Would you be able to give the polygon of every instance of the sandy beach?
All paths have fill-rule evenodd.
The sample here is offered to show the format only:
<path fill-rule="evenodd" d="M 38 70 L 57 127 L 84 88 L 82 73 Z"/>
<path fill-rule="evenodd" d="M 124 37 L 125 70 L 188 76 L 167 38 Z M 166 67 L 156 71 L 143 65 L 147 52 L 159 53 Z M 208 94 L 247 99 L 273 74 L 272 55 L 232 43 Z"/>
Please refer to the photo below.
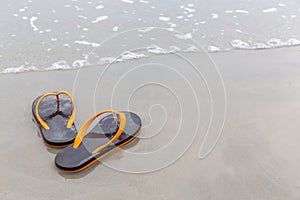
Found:
<path fill-rule="evenodd" d="M 0 200 L 104 199 L 132 199 L 243 200 L 300 200 L 300 156 L 299 152 L 300 84 L 300 3 L 296 0 L 275 1 L 271 0 L 216 0 L 212 1 L 146 0 L 91 0 L 87 1 L 73 0 L 23 0 L 15 1 L 3 0 L 0 4 L 0 106 L 2 113 L 0 117 L 1 130 L 0 149 Z M 141 132 L 137 139 L 107 156 L 90 168 L 79 173 L 60 172 L 54 163 L 55 156 L 60 150 L 47 147 L 37 132 L 37 126 L 32 121 L 32 101 L 41 94 L 62 90 L 70 92 L 74 97 L 77 109 L 75 123 L 78 130 L 95 113 L 108 109 L 133 112 L 140 116 L 142 123 Z"/>
<path fill-rule="evenodd" d="M 266 50 L 253 50 L 222 52 L 209 54 L 222 74 L 226 93 L 226 104 L 224 104 L 222 89 L 210 62 L 205 54 L 189 53 L 180 53 L 183 57 L 195 64 L 196 69 L 201 71 L 211 90 L 214 108 L 213 123 L 220 123 L 224 114 L 224 105 L 226 109 L 225 124 L 219 139 L 209 155 L 199 159 L 199 149 L 204 140 L 211 115 L 209 94 L 204 81 L 195 72 L 194 67 L 187 68 L 185 62 L 172 54 L 155 56 L 142 59 L 113 64 L 104 72 L 106 66 L 89 67 L 79 70 L 36 72 L 0 75 L 1 97 L 1 125 L 0 156 L 1 162 L 0 199 L 101 199 L 178 199 L 249 200 L 284 199 L 295 200 L 300 198 L 300 177 L 299 173 L 300 163 L 299 145 L 300 91 L 300 73 L 299 46 Z M 117 151 L 92 168 L 81 173 L 73 174 L 61 173 L 55 166 L 53 161 L 57 150 L 47 148 L 37 134 L 36 127 L 32 122 L 31 103 L 37 96 L 46 92 L 65 90 L 73 93 L 78 110 L 75 121 L 78 128 L 96 111 L 111 108 L 119 110 L 128 109 L 140 114 L 143 122 L 142 132 L 138 141 L 122 150 Z M 203 148 L 204 155 L 217 139 L 218 134 L 212 130 Z M 151 154 L 163 146 L 167 152 L 160 152 Z M 177 77 L 186 77 L 190 84 L 185 83 Z M 212 124 L 212 129 L 218 125 Z"/>

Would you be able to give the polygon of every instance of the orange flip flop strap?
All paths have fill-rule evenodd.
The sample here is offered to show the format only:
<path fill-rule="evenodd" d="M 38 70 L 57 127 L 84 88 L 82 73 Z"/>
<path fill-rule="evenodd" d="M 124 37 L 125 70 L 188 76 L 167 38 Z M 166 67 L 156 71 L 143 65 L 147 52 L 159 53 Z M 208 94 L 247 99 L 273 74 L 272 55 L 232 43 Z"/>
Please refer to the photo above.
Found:
<path fill-rule="evenodd" d="M 74 141 L 74 142 L 73 148 L 78 148 L 81 143 L 88 128 L 93 121 L 99 116 L 105 113 L 112 113 L 116 114 L 118 119 L 120 123 L 118 130 L 114 136 L 108 142 L 101 146 L 95 149 L 92 153 L 96 153 L 103 149 L 119 138 L 121 134 L 122 134 L 126 124 L 126 118 L 125 114 L 114 110 L 105 110 L 96 114 L 85 122 L 85 123 L 81 128 L 78 133 Z"/>
<path fill-rule="evenodd" d="M 40 117 L 39 112 L 39 106 L 41 102 L 45 97 L 53 95 L 56 96 L 58 101 L 59 101 L 59 96 L 60 94 L 64 94 L 68 96 L 71 100 L 73 106 L 73 110 L 67 125 L 67 128 L 71 128 L 74 121 L 76 110 L 76 108 L 72 95 L 65 91 L 58 91 L 60 92 L 47 93 L 42 96 L 41 97 L 38 101 L 36 105 L 36 110 L 35 108 L 36 114 L 36 116 L 38 121 L 44 129 L 48 130 L 50 129 L 46 122 Z"/>

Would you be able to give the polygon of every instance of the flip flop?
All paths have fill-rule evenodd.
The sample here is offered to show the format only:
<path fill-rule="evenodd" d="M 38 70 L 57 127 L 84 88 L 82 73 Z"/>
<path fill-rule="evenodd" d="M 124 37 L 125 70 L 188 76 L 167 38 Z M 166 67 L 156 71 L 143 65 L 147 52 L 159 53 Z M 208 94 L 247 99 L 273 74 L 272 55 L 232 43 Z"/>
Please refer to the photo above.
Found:
<path fill-rule="evenodd" d="M 76 109 L 72 95 L 65 91 L 61 91 L 59 92 L 47 93 L 36 98 L 33 102 L 32 106 L 33 120 L 37 125 L 39 129 L 40 135 L 42 135 L 43 140 L 46 145 L 53 148 L 62 148 L 67 146 L 73 143 L 77 132 L 74 122 L 75 112 L 76 114 Z"/>
<path fill-rule="evenodd" d="M 122 111 L 120 112 L 112 110 L 106 110 L 98 113 L 86 121 L 79 131 L 76 137 L 73 145 L 70 145 L 61 151 L 56 155 L 55 162 L 56 165 L 60 170 L 70 172 L 78 172 L 83 170 L 91 166 L 99 160 L 113 151 L 135 139 L 139 133 L 141 128 L 141 120 L 139 116 L 134 113 Z M 86 132 L 91 123 L 99 116 L 106 113 L 112 113 L 100 120 L 90 132 L 85 135 Z"/>

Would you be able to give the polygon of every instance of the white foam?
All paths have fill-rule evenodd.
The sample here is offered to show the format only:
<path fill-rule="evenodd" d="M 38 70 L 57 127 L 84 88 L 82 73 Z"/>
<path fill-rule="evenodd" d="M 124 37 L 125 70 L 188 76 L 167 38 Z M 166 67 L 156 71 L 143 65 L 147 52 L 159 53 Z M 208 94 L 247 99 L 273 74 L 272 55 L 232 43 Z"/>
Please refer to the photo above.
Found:
<path fill-rule="evenodd" d="M 276 12 L 277 10 L 277 8 L 270 8 L 266 9 L 261 12 L 266 13 Z"/>
<path fill-rule="evenodd" d="M 132 52 L 128 51 L 124 51 L 126 52 L 123 52 L 117 60 L 119 62 L 126 60 L 129 60 L 142 58 L 146 57 L 146 55 L 139 53 Z"/>
<path fill-rule="evenodd" d="M 281 45 L 283 44 L 280 39 L 274 38 L 271 39 L 267 41 L 268 46 L 273 47 L 283 46 Z"/>
<path fill-rule="evenodd" d="M 71 47 L 70 44 L 65 43 L 63 46 L 66 47 L 70 48 Z"/>
<path fill-rule="evenodd" d="M 175 34 L 175 38 L 176 37 L 179 39 L 185 40 L 190 39 L 192 38 L 192 34 L 190 33 L 186 33 L 188 34 Z"/>
<path fill-rule="evenodd" d="M 80 6 L 74 6 L 75 10 L 78 11 L 82 11 L 84 9 L 79 7 Z"/>
<path fill-rule="evenodd" d="M 256 43 L 254 44 L 253 44 L 251 48 L 248 49 L 267 49 L 270 47 L 263 43 Z"/>
<path fill-rule="evenodd" d="M 87 19 L 87 17 L 82 15 L 78 15 L 78 17 L 83 19 Z"/>
<path fill-rule="evenodd" d="M 153 44 L 149 46 L 148 45 L 147 49 L 149 53 L 154 54 L 158 54 L 156 55 L 163 54 L 167 54 L 168 52 L 168 51 L 158 46 L 158 45 Z"/>
<path fill-rule="evenodd" d="M 73 43 L 84 45 L 88 45 L 94 47 L 99 47 L 100 45 L 100 44 L 92 42 L 89 42 L 85 40 L 81 40 L 81 41 L 78 40 Z"/>
<path fill-rule="evenodd" d="M 154 27 L 148 27 L 146 28 L 137 30 L 140 31 L 138 32 L 144 33 L 148 32 L 154 29 Z"/>
<path fill-rule="evenodd" d="M 176 46 L 172 45 L 173 46 L 170 46 L 171 51 L 176 52 L 182 51 L 180 50 L 182 49 Z"/>
<path fill-rule="evenodd" d="M 100 16 L 98 17 L 94 20 L 90 23 L 97 23 L 101 21 L 107 20 L 109 17 L 107 16 Z"/>
<path fill-rule="evenodd" d="M 113 27 L 112 31 L 113 30 L 115 32 L 117 32 L 119 28 L 120 27 L 117 26 Z"/>
<path fill-rule="evenodd" d="M 249 11 L 245 10 L 235 10 L 236 13 L 249 14 Z"/>
<path fill-rule="evenodd" d="M 73 62 L 72 65 L 74 68 L 80 68 L 81 67 L 90 65 L 90 63 L 86 60 L 77 60 Z"/>
<path fill-rule="evenodd" d="M 211 46 L 213 45 L 209 46 L 208 46 L 207 50 L 209 51 L 207 52 L 215 52 L 220 51 L 220 48 L 215 46 Z"/>
<path fill-rule="evenodd" d="M 186 7 L 183 9 L 186 10 L 186 11 L 192 13 L 190 12 L 195 12 L 195 9 Z"/>
<path fill-rule="evenodd" d="M 34 23 L 37 19 L 37 17 L 33 16 L 30 18 L 30 24 L 33 30 L 34 31 L 38 31 L 39 30 L 35 24 Z"/>
<path fill-rule="evenodd" d="M 141 0 L 138 2 L 148 4 L 149 2 L 150 1 Z"/>
<path fill-rule="evenodd" d="M 184 16 L 178 16 L 175 18 L 179 19 L 183 19 Z"/>
<path fill-rule="evenodd" d="M 186 53 L 194 52 L 198 52 L 199 50 L 196 46 L 192 45 L 191 46 L 183 50 L 183 52 L 188 52 Z"/>
<path fill-rule="evenodd" d="M 94 8 L 98 9 L 103 9 L 105 7 L 102 5 L 98 5 L 98 6 Z"/>
<path fill-rule="evenodd" d="M 134 1 L 130 0 L 121 0 L 122 2 L 130 4 L 134 3 Z"/>
<path fill-rule="evenodd" d="M 225 13 L 233 13 L 233 11 L 231 10 L 226 10 Z"/>
<path fill-rule="evenodd" d="M 176 24 L 172 23 L 167 23 L 171 26 L 169 27 L 173 27 L 173 28 L 177 26 Z"/>
<path fill-rule="evenodd" d="M 216 19 L 219 18 L 219 15 L 215 13 L 212 13 L 211 16 L 212 19 Z"/>
<path fill-rule="evenodd" d="M 104 57 L 102 58 L 101 58 L 99 63 L 97 64 L 107 64 L 112 63 L 116 61 L 116 58 L 114 57 Z"/>
<path fill-rule="evenodd" d="M 98 63 L 99 64 L 109 64 L 119 62 L 130 60 L 137 59 L 145 58 L 148 57 L 148 56 L 142 53 L 128 51 L 124 51 L 126 52 L 121 53 L 119 57 L 118 58 L 112 57 L 105 57 L 100 59 Z M 151 47 L 157 51 L 154 51 L 148 50 L 149 53 L 156 54 L 161 54 L 161 51 L 157 50 L 159 49 L 163 50 L 157 46 L 153 45 L 156 47 Z"/>
<path fill-rule="evenodd" d="M 75 11 L 82 11 L 84 9 L 79 7 L 79 6 L 75 6 L 73 7 L 77 10 Z"/>
<path fill-rule="evenodd" d="M 47 71 L 58 70 L 64 70 L 71 69 L 71 68 L 65 60 L 60 60 L 56 62 L 51 65 L 51 67 L 46 68 Z"/>
<path fill-rule="evenodd" d="M 166 22 L 170 20 L 170 18 L 169 17 L 161 16 L 160 15 L 159 20 L 164 21 Z"/>
<path fill-rule="evenodd" d="M 300 45 L 300 41 L 296 39 L 293 38 L 289 39 L 286 43 L 287 45 L 292 46 L 296 45 Z"/>
<path fill-rule="evenodd" d="M 286 7 L 286 4 L 280 3 L 278 3 L 278 6 L 282 7 Z"/>
<path fill-rule="evenodd" d="M 261 43 L 255 43 L 250 45 L 249 43 L 239 40 L 233 40 L 231 43 L 232 47 L 238 49 L 265 49 L 282 47 L 287 46 L 291 46 L 300 45 L 300 41 L 296 39 L 292 38 L 288 39 L 287 41 L 283 41 L 277 38 L 271 38 L 265 43 L 267 44 Z"/>
<path fill-rule="evenodd" d="M 24 8 L 19 9 L 19 12 L 25 12 L 28 7 L 24 7 Z"/>
<path fill-rule="evenodd" d="M 39 70 L 35 67 L 34 66 L 26 67 L 22 65 L 23 66 L 17 67 L 13 67 L 7 68 L 0 72 L 0 74 L 6 74 L 15 73 L 19 73 L 32 71 L 36 71 Z"/>
<path fill-rule="evenodd" d="M 250 45 L 248 43 L 241 40 L 233 40 L 232 42 L 231 40 L 231 44 L 234 48 L 241 49 L 246 49 L 250 47 Z"/>
<path fill-rule="evenodd" d="M 296 39 L 290 38 L 292 39 L 290 39 L 285 42 L 284 42 L 279 39 L 275 38 L 271 38 L 271 39 L 267 41 L 267 44 L 271 47 L 275 47 L 290 46 L 299 45 L 300 43 L 300 41 Z"/>

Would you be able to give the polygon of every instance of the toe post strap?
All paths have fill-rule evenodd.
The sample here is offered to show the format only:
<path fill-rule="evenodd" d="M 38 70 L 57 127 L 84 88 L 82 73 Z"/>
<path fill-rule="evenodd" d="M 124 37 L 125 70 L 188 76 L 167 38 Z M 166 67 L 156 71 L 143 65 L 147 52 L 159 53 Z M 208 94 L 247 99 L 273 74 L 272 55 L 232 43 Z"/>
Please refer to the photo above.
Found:
<path fill-rule="evenodd" d="M 108 113 L 112 113 L 116 115 L 119 122 L 119 127 L 116 133 L 108 142 L 101 146 L 95 149 L 94 149 L 92 153 L 96 153 L 100 151 L 112 143 L 120 137 L 124 130 L 126 123 L 126 115 L 117 111 L 113 110 L 105 110 L 96 114 L 92 117 L 86 121 L 79 131 L 75 139 L 73 147 L 75 149 L 79 147 L 83 140 L 85 134 L 87 130 L 93 121 L 98 117 L 103 114 Z"/>
<path fill-rule="evenodd" d="M 41 125 L 44 129 L 49 130 L 50 128 L 46 122 L 40 117 L 39 112 L 39 106 L 43 99 L 48 96 L 56 96 L 56 101 L 59 102 L 60 98 L 59 99 L 59 95 L 64 94 L 69 97 L 72 103 L 73 109 L 72 113 L 69 120 L 67 124 L 67 128 L 71 128 L 74 122 L 74 120 L 76 112 L 76 107 L 74 101 L 74 100 L 71 94 L 65 91 L 61 91 L 57 92 L 47 93 L 41 96 L 36 105 L 35 110 L 36 115 L 37 119 L 37 120 Z"/>

